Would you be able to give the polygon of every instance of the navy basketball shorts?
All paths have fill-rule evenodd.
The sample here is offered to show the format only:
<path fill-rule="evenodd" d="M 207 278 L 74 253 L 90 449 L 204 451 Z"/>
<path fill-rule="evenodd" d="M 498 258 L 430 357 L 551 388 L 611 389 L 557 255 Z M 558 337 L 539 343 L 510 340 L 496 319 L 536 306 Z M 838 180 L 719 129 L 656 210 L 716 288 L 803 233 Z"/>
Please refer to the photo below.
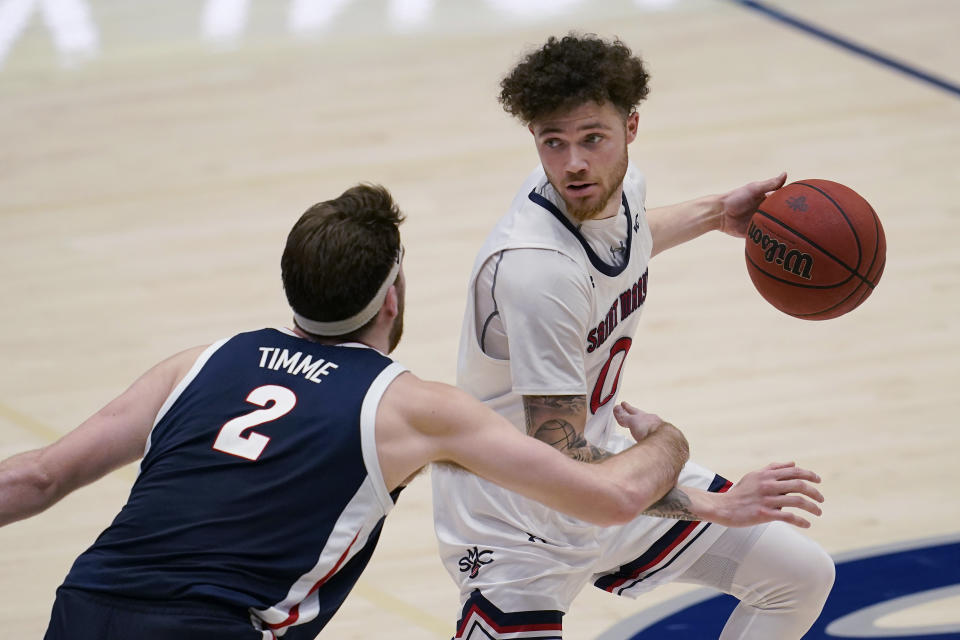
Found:
<path fill-rule="evenodd" d="M 274 636 L 254 629 L 247 613 L 244 609 L 200 602 L 160 604 L 67 588 L 59 588 L 53 608 L 50 622 L 44 640 L 128 640 L 134 638 L 142 640 L 263 640 Z"/>

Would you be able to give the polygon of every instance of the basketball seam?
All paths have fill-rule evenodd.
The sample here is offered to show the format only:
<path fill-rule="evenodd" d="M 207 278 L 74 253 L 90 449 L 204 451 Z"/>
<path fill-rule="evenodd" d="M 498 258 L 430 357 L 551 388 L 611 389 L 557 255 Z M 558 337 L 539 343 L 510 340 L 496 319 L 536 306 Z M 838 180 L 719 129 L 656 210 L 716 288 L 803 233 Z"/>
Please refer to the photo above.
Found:
<path fill-rule="evenodd" d="M 882 226 L 876 213 L 871 205 L 867 203 L 873 217 L 875 228 L 875 245 L 873 254 L 873 258 L 869 267 L 864 274 L 868 275 L 871 273 L 876 262 L 879 252 L 880 240 L 882 233 Z M 880 271 L 872 282 L 865 277 L 865 280 L 872 290 L 875 286 L 877 282 L 885 264 L 885 251 L 884 253 L 884 261 L 880 268 Z"/>
<path fill-rule="evenodd" d="M 856 267 L 852 270 L 857 274 L 863 258 L 863 249 L 856 226 L 852 222 L 848 215 L 835 199 L 822 189 L 806 182 L 798 181 L 795 184 L 811 188 L 819 193 L 829 200 L 845 220 L 853 235 L 857 246 L 858 256 Z M 842 262 L 839 263 L 848 268 L 851 268 Z"/>
<path fill-rule="evenodd" d="M 805 317 L 818 315 L 831 312 L 847 303 L 861 290 L 864 292 L 859 299 L 845 313 L 857 308 L 869 295 L 872 289 L 868 286 L 864 287 L 865 281 L 860 283 L 845 297 L 831 306 L 819 311 L 803 314 L 793 314 L 797 317 Z"/>

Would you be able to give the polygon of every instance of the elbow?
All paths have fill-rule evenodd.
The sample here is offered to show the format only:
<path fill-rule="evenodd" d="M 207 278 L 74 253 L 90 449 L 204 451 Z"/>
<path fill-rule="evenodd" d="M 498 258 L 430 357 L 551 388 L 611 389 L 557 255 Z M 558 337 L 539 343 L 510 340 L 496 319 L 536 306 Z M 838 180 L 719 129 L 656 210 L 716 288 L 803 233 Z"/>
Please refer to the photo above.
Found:
<path fill-rule="evenodd" d="M 46 507 L 52 504 L 62 497 L 60 493 L 62 484 L 54 473 L 41 460 L 42 450 L 38 455 L 21 469 L 14 480 L 26 496 L 33 496 L 36 501 Z"/>
<path fill-rule="evenodd" d="M 61 496 L 61 486 L 54 474 L 50 473 L 36 458 L 18 468 L 2 475 L 0 479 L 0 492 L 8 498 L 4 507 L 8 507 L 12 513 L 7 513 L 8 509 L 2 509 L 5 521 L 17 520 L 34 515 L 44 510 L 56 502 Z"/>
<path fill-rule="evenodd" d="M 663 472 L 659 477 L 661 481 L 653 492 L 657 492 L 661 488 L 668 489 L 675 485 L 683 466 L 688 462 L 690 453 L 689 444 L 683 433 L 673 425 L 669 423 L 664 423 L 657 432 L 664 436 L 664 447 L 660 461 L 664 465 Z"/>
<path fill-rule="evenodd" d="M 566 510 L 569 515 L 575 516 L 596 526 L 605 527 L 621 525 L 628 523 L 642 513 L 641 499 L 636 490 L 629 488 L 625 488 L 614 483 L 610 483 L 592 492 L 590 497 L 586 502 L 582 502 L 579 508 Z"/>
<path fill-rule="evenodd" d="M 603 526 L 613 526 L 627 524 L 643 513 L 656 499 L 650 491 L 637 488 L 616 487 L 615 492 L 606 503 L 606 508 L 593 520 L 597 524 Z"/>
<path fill-rule="evenodd" d="M 681 467 L 689 460 L 689 444 L 683 433 L 673 425 L 669 423 L 665 423 L 659 428 L 667 434 L 673 449 L 673 457 Z"/>
<path fill-rule="evenodd" d="M 42 466 L 37 465 L 33 468 L 25 471 L 20 483 L 22 489 L 24 508 L 29 516 L 42 512 L 60 500 L 63 496 L 60 482 Z"/>
<path fill-rule="evenodd" d="M 659 483 L 655 486 L 651 483 L 646 486 L 639 486 L 624 495 L 625 503 L 623 517 L 628 522 L 643 514 L 665 494 L 673 485 L 673 484 L 665 488 Z"/>
<path fill-rule="evenodd" d="M 24 491 L 39 497 L 47 498 L 53 501 L 59 490 L 60 484 L 55 473 L 51 472 L 44 460 L 45 448 L 26 454 L 30 456 L 26 462 L 19 470 L 17 481 L 23 487 Z"/>
<path fill-rule="evenodd" d="M 41 500 L 46 504 L 51 504 L 56 501 L 59 496 L 60 490 L 60 485 L 57 481 L 56 477 L 41 465 L 37 464 L 29 473 L 29 477 L 24 480 L 34 494 L 41 497 Z"/>
<path fill-rule="evenodd" d="M 593 524 L 602 527 L 620 526 L 629 523 L 637 514 L 632 515 L 632 510 L 627 506 L 616 504 L 612 504 L 609 508 L 604 510 L 602 514 L 595 515 L 589 519 Z"/>

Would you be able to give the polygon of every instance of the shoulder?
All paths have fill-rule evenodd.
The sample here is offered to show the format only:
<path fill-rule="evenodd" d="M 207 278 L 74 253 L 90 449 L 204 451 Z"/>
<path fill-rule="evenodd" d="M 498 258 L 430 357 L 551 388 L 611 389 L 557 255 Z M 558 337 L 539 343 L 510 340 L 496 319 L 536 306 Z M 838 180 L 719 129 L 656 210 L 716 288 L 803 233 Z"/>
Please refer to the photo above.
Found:
<path fill-rule="evenodd" d="M 514 249 L 503 252 L 499 270 L 490 291 L 508 333 L 516 335 L 548 328 L 544 335 L 569 324 L 580 328 L 589 316 L 593 301 L 593 290 L 588 273 L 583 267 L 567 256 L 553 250 L 541 249 Z"/>
<path fill-rule="evenodd" d="M 583 265 L 567 254 L 554 249 L 544 248 L 516 248 L 503 251 L 498 254 L 499 266 L 498 280 L 508 284 L 513 288 L 532 286 L 564 289 L 572 285 L 585 284 L 588 280 L 589 276 Z"/>
<path fill-rule="evenodd" d="M 204 356 L 208 356 L 220 346 L 223 341 L 211 344 L 192 347 L 179 352 L 158 363 L 151 371 L 153 375 L 170 379 L 174 384 L 186 376 L 189 372 Z"/>
<path fill-rule="evenodd" d="M 428 400 L 437 402 L 446 401 L 451 394 L 457 391 L 456 387 L 440 382 L 424 380 L 409 370 L 404 370 L 394 378 L 389 387 L 385 399 L 389 401 L 390 405 L 406 412 L 423 410 L 423 401 Z"/>
<path fill-rule="evenodd" d="M 404 371 L 393 380 L 385 392 L 381 404 L 384 424 L 397 424 L 397 420 L 425 435 L 438 435 L 446 428 L 454 423 L 446 418 L 456 415 L 476 402 L 463 391 L 451 385 L 440 382 L 423 380 L 410 371 Z"/>
<path fill-rule="evenodd" d="M 526 248 L 508 250 L 501 252 L 492 290 L 492 295 L 500 309 L 509 314 L 511 309 L 523 309 L 525 315 L 553 315 L 561 309 L 569 309 L 576 313 L 583 311 L 583 305 L 589 305 L 591 294 L 590 274 L 580 264 L 565 254 L 549 249 L 535 249 Z"/>

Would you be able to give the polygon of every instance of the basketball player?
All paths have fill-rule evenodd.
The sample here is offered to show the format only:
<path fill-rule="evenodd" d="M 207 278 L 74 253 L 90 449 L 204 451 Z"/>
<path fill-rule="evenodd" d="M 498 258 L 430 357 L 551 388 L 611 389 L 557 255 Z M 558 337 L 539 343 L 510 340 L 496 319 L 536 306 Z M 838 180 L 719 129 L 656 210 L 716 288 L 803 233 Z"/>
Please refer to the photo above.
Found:
<path fill-rule="evenodd" d="M 459 353 L 458 385 L 510 420 L 519 430 L 579 460 L 600 461 L 625 446 L 614 428 L 614 410 L 621 373 L 648 290 L 648 262 L 653 255 L 714 229 L 743 238 L 749 218 L 766 194 L 783 185 L 786 175 L 748 184 L 728 193 L 646 212 L 644 178 L 628 161 L 627 147 L 638 134 L 637 106 L 647 95 L 647 75 L 642 62 L 621 41 L 573 35 L 553 39 L 523 59 L 502 81 L 500 100 L 506 110 L 524 122 L 533 136 L 541 164 L 526 181 L 478 254 L 471 279 Z M 721 505 L 731 482 L 691 462 L 684 466 L 676 487 L 633 522 L 603 530 L 456 469 L 438 468 L 433 475 L 435 524 L 444 564 L 460 589 L 462 606 L 456 638 L 560 638 L 563 617 L 577 593 L 588 583 L 613 594 L 634 598 L 657 585 L 674 580 L 711 586 L 741 599 L 720 637 L 787 640 L 801 637 L 817 618 L 834 579 L 831 557 L 788 524 L 806 528 L 810 523 L 785 509 L 803 505 L 801 496 L 764 497 L 764 518 L 746 519 L 743 506 Z M 792 464 L 773 465 L 757 472 L 764 480 L 799 486 L 807 473 Z M 467 549 L 478 549 L 487 563 L 464 571 Z M 704 495 L 721 498 L 719 511 L 702 508 Z"/>
<path fill-rule="evenodd" d="M 454 387 L 422 381 L 386 356 L 400 341 L 404 296 L 399 210 L 383 187 L 361 185 L 307 210 L 290 232 L 282 259 L 283 284 L 296 321 L 292 329 L 260 329 L 179 353 L 157 365 L 82 425 L 52 445 L 0 462 L 0 526 L 39 513 L 70 492 L 141 456 L 140 471 L 126 505 L 91 547 L 78 558 L 58 591 L 46 637 L 50 640 L 148 640 L 313 638 L 340 606 L 367 563 L 399 491 L 428 462 L 442 460 L 458 465 L 574 516 L 600 524 L 628 522 L 669 490 L 687 457 L 686 441 L 676 428 L 630 407 L 617 408 L 617 417 L 643 442 L 598 466 L 576 462 L 540 442 L 518 433 L 507 421 Z"/>

